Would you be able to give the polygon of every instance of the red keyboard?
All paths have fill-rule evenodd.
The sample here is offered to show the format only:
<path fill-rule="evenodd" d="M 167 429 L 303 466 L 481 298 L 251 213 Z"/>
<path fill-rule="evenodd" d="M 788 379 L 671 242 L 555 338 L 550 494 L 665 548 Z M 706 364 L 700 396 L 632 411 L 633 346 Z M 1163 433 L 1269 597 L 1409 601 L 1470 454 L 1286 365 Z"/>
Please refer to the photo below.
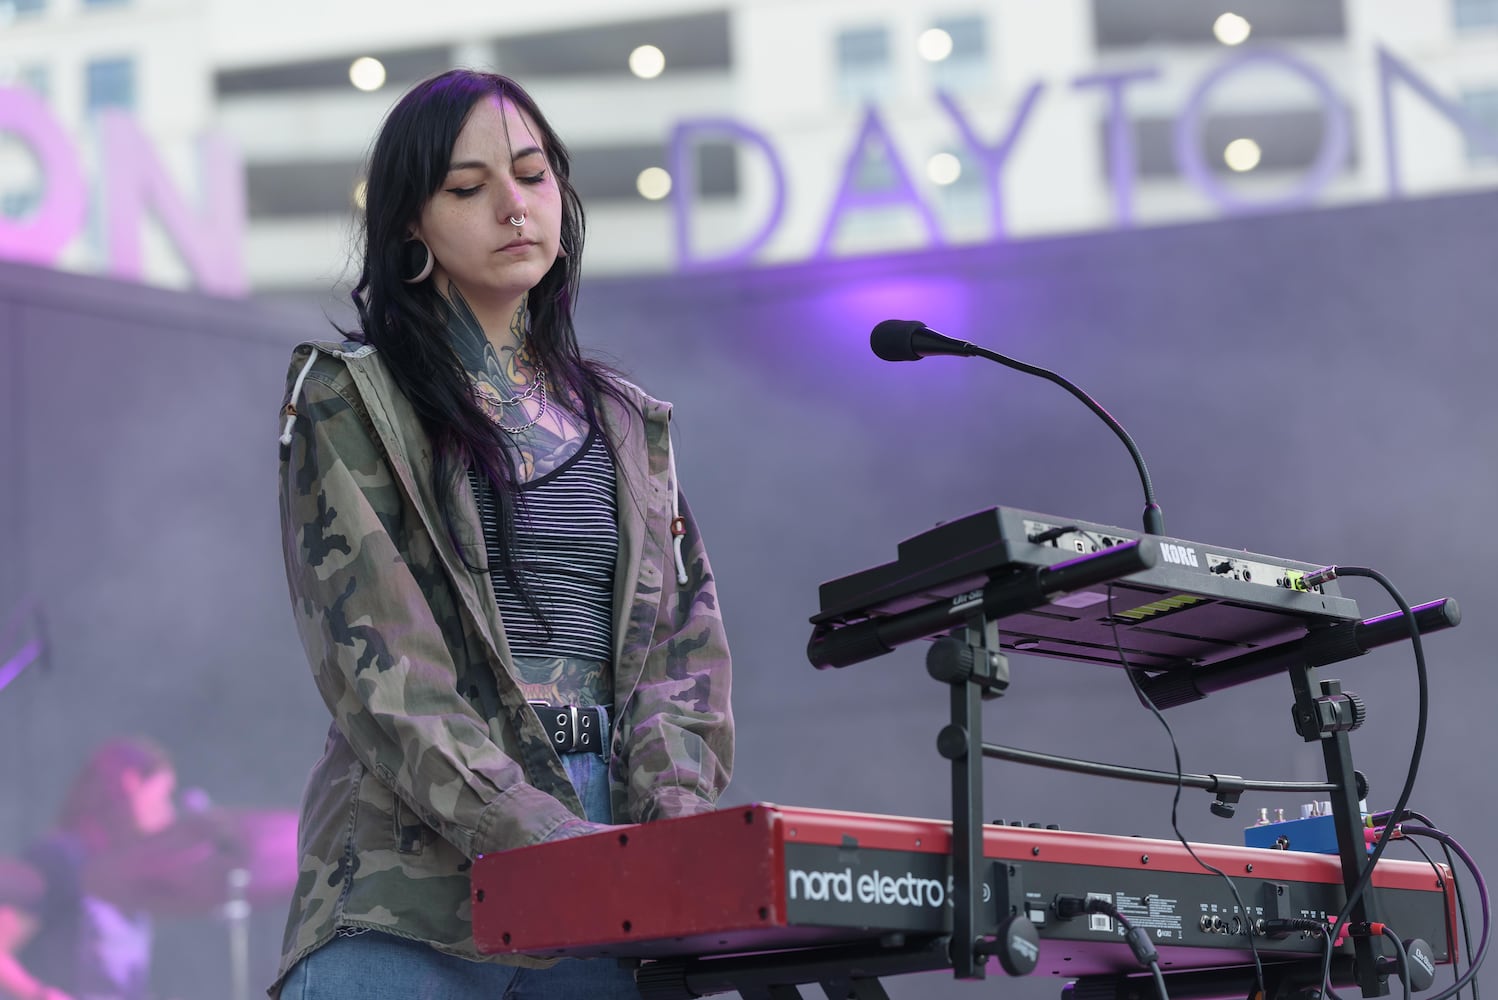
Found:
<path fill-rule="evenodd" d="M 933 820 L 757 804 L 479 857 L 472 870 L 473 925 L 478 948 L 485 953 L 662 958 L 783 950 L 949 933 L 950 823 Z M 1222 878 L 1201 869 L 1177 841 L 989 825 L 984 831 L 983 899 L 993 919 L 1020 912 L 1031 918 L 1042 941 L 1038 973 L 1066 977 L 1139 971 L 1115 921 L 1098 913 L 1061 921 L 1047 904 L 1058 895 L 1105 895 L 1130 922 L 1148 929 L 1166 971 L 1251 964 L 1248 940 L 1260 920 L 1281 917 L 1321 918 L 1338 911 L 1345 899 L 1339 862 L 1334 856 L 1205 844 L 1193 846 L 1201 859 L 1233 876 L 1244 904 L 1240 908 Z M 1422 937 L 1431 944 L 1440 964 L 1453 961 L 1455 905 L 1448 868 L 1413 861 L 1383 860 L 1375 872 L 1371 897 L 1376 916 L 1404 938 Z M 1322 938 L 1296 934 L 1275 938 L 1255 934 L 1254 944 L 1265 961 L 1319 956 Z"/>

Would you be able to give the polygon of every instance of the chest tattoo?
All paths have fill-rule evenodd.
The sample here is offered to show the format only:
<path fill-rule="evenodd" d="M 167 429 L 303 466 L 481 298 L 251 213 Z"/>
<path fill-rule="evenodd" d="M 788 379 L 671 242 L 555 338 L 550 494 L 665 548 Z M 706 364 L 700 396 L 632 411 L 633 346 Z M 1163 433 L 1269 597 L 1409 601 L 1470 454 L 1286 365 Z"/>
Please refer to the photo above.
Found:
<path fill-rule="evenodd" d="M 449 330 L 455 350 L 471 380 L 480 407 L 502 428 L 512 446 L 520 482 L 527 482 L 549 475 L 576 454 L 586 439 L 588 428 L 577 395 L 557 385 L 535 360 L 528 343 L 528 314 L 523 306 L 510 320 L 511 340 L 498 348 L 488 339 L 470 307 L 454 290 Z"/>

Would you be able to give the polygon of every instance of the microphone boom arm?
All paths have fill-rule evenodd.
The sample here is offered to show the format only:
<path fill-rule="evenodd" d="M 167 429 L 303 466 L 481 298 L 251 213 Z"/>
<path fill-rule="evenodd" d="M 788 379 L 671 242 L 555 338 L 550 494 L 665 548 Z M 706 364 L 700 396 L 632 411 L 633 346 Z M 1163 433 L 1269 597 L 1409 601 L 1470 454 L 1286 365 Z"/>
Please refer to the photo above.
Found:
<path fill-rule="evenodd" d="M 1082 402 L 1103 421 L 1124 444 L 1133 460 L 1139 475 L 1146 503 L 1143 515 L 1144 530 L 1147 534 L 1164 535 L 1163 511 L 1156 500 L 1153 484 L 1144 459 L 1132 437 L 1111 414 L 1082 389 L 1055 372 L 1025 363 L 990 350 L 974 345 L 973 354 L 1026 374 L 1037 376 L 1057 384 Z"/>
<path fill-rule="evenodd" d="M 870 345 L 876 356 L 890 362 L 909 362 L 936 355 L 979 356 L 1024 373 L 1040 377 L 1059 385 L 1082 402 L 1108 426 L 1127 448 L 1139 474 L 1146 502 L 1142 520 L 1145 534 L 1164 535 L 1163 512 L 1155 497 L 1153 484 L 1142 455 L 1131 437 L 1118 421 L 1084 391 L 1057 373 L 1022 362 L 930 329 L 921 321 L 890 319 L 877 324 L 871 332 Z"/>

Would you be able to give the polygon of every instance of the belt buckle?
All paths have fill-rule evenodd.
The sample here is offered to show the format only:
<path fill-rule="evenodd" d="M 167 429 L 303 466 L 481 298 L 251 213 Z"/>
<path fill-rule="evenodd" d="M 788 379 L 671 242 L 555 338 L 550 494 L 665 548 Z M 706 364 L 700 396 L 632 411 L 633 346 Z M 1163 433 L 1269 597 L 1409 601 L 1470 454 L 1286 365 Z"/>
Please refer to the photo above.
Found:
<path fill-rule="evenodd" d="M 599 719 L 599 710 L 597 706 L 579 706 L 575 704 L 555 706 L 541 699 L 527 699 L 527 703 L 532 706 L 543 726 L 552 737 L 553 748 L 559 753 L 571 753 L 584 749 L 584 736 L 594 734 L 594 742 L 601 747 L 602 733 L 594 721 Z"/>
<path fill-rule="evenodd" d="M 577 718 L 578 712 L 576 706 L 555 707 L 544 700 L 534 699 L 527 699 L 527 703 L 533 708 L 544 727 L 552 737 L 553 747 L 558 753 L 568 753 L 576 748 L 577 734 Z M 565 739 L 562 729 L 570 720 L 571 726 L 571 740 Z"/>

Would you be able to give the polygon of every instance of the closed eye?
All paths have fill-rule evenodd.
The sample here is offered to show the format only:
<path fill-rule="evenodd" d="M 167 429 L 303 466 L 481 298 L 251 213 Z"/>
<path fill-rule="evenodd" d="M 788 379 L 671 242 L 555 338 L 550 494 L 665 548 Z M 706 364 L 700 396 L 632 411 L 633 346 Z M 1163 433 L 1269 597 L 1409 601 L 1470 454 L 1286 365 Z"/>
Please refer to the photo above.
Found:
<path fill-rule="evenodd" d="M 467 198 L 472 196 L 478 192 L 484 185 L 476 185 L 468 188 L 451 188 L 447 189 L 448 192 L 460 198 Z"/>
<path fill-rule="evenodd" d="M 543 182 L 547 175 L 544 170 L 532 175 L 521 176 L 517 179 L 524 183 L 531 184 L 538 184 Z"/>

